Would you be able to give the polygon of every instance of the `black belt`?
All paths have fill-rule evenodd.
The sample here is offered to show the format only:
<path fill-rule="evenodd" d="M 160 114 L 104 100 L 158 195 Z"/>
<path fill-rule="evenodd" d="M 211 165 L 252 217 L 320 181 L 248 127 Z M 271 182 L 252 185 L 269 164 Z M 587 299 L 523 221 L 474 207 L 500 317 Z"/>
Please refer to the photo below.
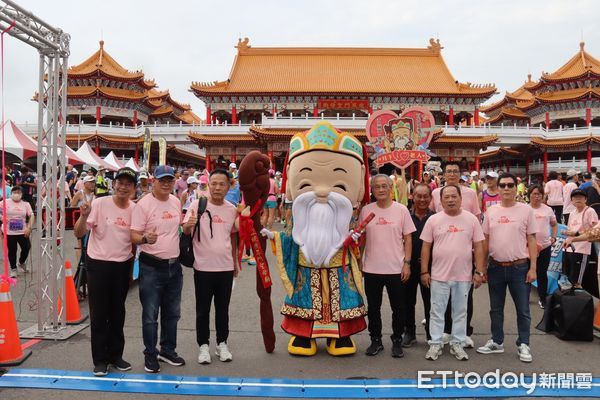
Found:
<path fill-rule="evenodd" d="M 140 252 L 139 257 L 139 261 L 146 265 L 154 267 L 167 267 L 174 264 L 178 262 L 178 258 L 164 259 L 155 256 L 144 252 Z"/>

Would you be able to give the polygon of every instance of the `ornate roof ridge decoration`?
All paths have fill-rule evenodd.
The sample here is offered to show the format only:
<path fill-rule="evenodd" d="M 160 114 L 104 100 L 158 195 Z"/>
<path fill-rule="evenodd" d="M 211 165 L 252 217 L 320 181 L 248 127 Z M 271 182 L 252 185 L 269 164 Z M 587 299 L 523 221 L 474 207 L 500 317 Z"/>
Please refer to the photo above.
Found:
<path fill-rule="evenodd" d="M 491 151 L 485 152 L 480 154 L 480 158 L 488 158 L 493 157 L 498 155 L 505 156 L 522 156 L 522 152 L 513 149 L 509 147 L 501 147 L 499 148 Z"/>
<path fill-rule="evenodd" d="M 91 97 L 100 94 L 110 98 L 121 99 L 132 101 L 143 101 L 147 99 L 147 95 L 146 92 L 141 92 L 125 89 L 114 88 L 103 86 L 67 86 L 67 93 L 69 97 Z"/>
<path fill-rule="evenodd" d="M 66 142 L 75 142 L 79 141 L 85 142 L 93 140 L 101 141 L 107 143 L 117 143 L 124 144 L 122 143 L 133 144 L 141 144 L 144 142 L 144 138 L 143 134 L 136 136 L 118 136 L 107 134 L 102 133 L 96 130 L 94 133 L 83 135 L 79 138 L 77 134 L 67 134 Z"/>
<path fill-rule="evenodd" d="M 579 88 L 557 91 L 549 92 L 545 92 L 535 96 L 536 100 L 540 103 L 550 103 L 561 102 L 567 100 L 576 100 L 595 97 L 600 99 L 600 88 L 596 88 L 582 87 L 584 88 Z"/>
<path fill-rule="evenodd" d="M 190 131 L 188 134 L 189 139 L 193 142 L 199 145 L 206 145 L 218 143 L 230 143 L 232 142 L 248 144 L 256 144 L 255 138 L 251 135 L 247 133 L 239 134 L 220 134 L 218 135 L 204 134 L 197 132 Z"/>
<path fill-rule="evenodd" d="M 532 137 L 530 144 L 533 146 L 541 148 L 569 148 L 578 147 L 590 143 L 596 143 L 600 144 L 600 137 L 592 136 L 594 135 L 590 134 L 583 137 L 567 138 L 559 138 L 547 139 L 539 137 Z"/>
<path fill-rule="evenodd" d="M 562 66 L 554 72 L 550 73 L 546 72 L 542 72 L 542 75 L 538 83 L 532 89 L 538 90 L 549 83 L 559 82 L 573 80 L 589 76 L 600 77 L 600 61 L 585 51 L 585 44 L 583 41 L 579 43 L 579 51 Z"/>
<path fill-rule="evenodd" d="M 472 145 L 473 146 L 481 146 L 485 147 L 493 144 L 498 141 L 498 135 L 474 136 L 466 136 L 450 135 L 442 134 L 434 138 L 433 144 L 460 144 L 466 146 Z"/>
<path fill-rule="evenodd" d="M 469 96 L 488 97 L 496 92 L 495 84 L 485 84 L 461 83 L 453 77 L 441 54 L 442 47 L 439 40 L 430 39 L 429 44 L 426 48 L 372 48 L 350 47 L 252 47 L 249 43 L 249 38 L 238 41 L 236 54 L 228 80 L 208 82 L 192 82 L 191 89 L 196 95 L 275 94 L 309 93 L 314 94 L 338 94 L 387 95 L 391 94 Z"/>
<path fill-rule="evenodd" d="M 496 102 L 490 104 L 486 106 L 481 107 L 481 111 L 485 113 L 489 113 L 501 107 L 503 107 L 511 103 L 511 101 L 518 104 L 520 102 L 528 102 L 534 99 L 534 95 L 531 90 L 537 83 L 531 79 L 532 74 L 527 74 L 527 80 L 522 85 L 513 92 L 505 91 L 504 97 L 500 100 Z"/>

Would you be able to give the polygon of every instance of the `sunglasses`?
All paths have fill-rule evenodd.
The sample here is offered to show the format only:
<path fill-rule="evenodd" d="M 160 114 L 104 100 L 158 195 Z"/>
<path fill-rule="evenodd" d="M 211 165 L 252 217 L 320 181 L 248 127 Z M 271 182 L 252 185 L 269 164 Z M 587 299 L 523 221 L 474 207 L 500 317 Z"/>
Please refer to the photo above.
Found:
<path fill-rule="evenodd" d="M 499 182 L 498 187 L 502 189 L 508 188 L 511 189 L 515 187 L 515 184 L 513 183 L 500 183 Z"/>

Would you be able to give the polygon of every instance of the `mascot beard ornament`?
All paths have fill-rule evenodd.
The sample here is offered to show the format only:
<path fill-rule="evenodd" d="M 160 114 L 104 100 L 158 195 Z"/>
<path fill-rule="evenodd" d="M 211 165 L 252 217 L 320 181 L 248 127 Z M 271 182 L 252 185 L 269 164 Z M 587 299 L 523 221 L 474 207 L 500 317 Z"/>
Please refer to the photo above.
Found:
<path fill-rule="evenodd" d="M 286 198 L 292 199 L 293 226 L 291 232 L 271 232 L 265 229 L 260 232 L 273 240 L 280 275 L 287 294 L 281 312 L 284 316 L 281 329 L 292 335 L 288 345 L 289 354 L 311 356 L 317 353 L 316 338 L 327 338 L 327 352 L 333 356 L 354 354 L 357 348 L 350 336 L 366 329 L 364 295 L 361 274 L 356 257 L 343 243 L 350 233 L 350 225 L 354 209 L 367 199 L 366 152 L 363 145 L 352 135 L 339 131 L 327 122 L 321 122 L 308 131 L 296 134 L 291 140 L 289 153 L 284 172 L 284 182 Z"/>

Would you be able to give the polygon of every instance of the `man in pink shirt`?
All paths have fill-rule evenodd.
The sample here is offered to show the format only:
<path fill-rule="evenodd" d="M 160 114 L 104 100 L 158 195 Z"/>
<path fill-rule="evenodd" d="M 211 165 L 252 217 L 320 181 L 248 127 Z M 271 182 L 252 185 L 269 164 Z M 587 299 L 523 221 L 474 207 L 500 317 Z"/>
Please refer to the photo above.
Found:
<path fill-rule="evenodd" d="M 568 225 L 570 213 L 575 211 L 575 207 L 571 200 L 571 192 L 578 188 L 578 177 L 579 171 L 573 170 L 575 169 L 570 169 L 567 173 L 567 184 L 563 188 L 563 223 Z"/>
<path fill-rule="evenodd" d="M 145 349 L 145 371 L 152 373 L 160 372 L 159 360 L 175 366 L 185 365 L 185 360 L 176 353 L 177 337 L 177 325 L 180 315 L 181 294 L 183 283 L 182 269 L 178 260 L 179 252 L 179 229 L 182 217 L 180 200 L 172 194 L 175 181 L 174 168 L 164 165 L 158 165 L 154 171 L 155 181 L 151 193 L 141 198 L 134 209 L 131 225 L 131 242 L 140 246 L 139 265 L 139 291 L 142 308 L 143 338 Z M 161 318 L 160 353 L 156 348 L 158 337 L 158 316 L 160 311 Z"/>
<path fill-rule="evenodd" d="M 562 182 L 558 180 L 558 173 L 555 171 L 551 171 L 548 176 L 549 180 L 544 187 L 544 192 L 546 199 L 546 203 L 553 211 L 556 217 L 557 222 L 562 222 L 563 204 L 564 204 L 563 197 L 563 186 Z"/>
<path fill-rule="evenodd" d="M 209 339 L 210 335 L 209 322 L 211 305 L 214 297 L 216 336 L 216 354 L 222 362 L 232 361 L 232 355 L 228 348 L 227 341 L 229 334 L 229 306 L 232 290 L 233 279 L 237 275 L 239 267 L 237 263 L 237 233 L 238 215 L 236 207 L 229 202 L 224 200 L 231 183 L 229 172 L 223 169 L 215 169 L 210 173 L 209 184 L 210 195 L 206 209 L 197 226 L 197 213 L 199 201 L 194 200 L 185 216 L 183 228 L 185 234 L 193 234 L 192 238 L 194 257 L 194 280 L 196 303 L 196 337 L 200 350 L 198 360 L 200 364 L 211 364 L 211 358 L 209 350 Z"/>
<path fill-rule="evenodd" d="M 532 357 L 529 345 L 531 319 L 529 302 L 531 286 L 531 282 L 536 280 L 537 246 L 536 238 L 537 226 L 533 209 L 528 205 L 516 201 L 517 187 L 517 178 L 508 172 L 499 176 L 498 186 L 501 192 L 502 202 L 489 208 L 485 213 L 483 225 L 483 230 L 489 255 L 488 276 L 488 284 L 490 299 L 490 311 L 492 338 L 483 346 L 478 348 L 477 352 L 483 354 L 504 353 L 504 309 L 507 286 L 515 305 L 517 317 L 518 337 L 516 343 L 520 360 L 524 362 L 532 362 Z"/>
<path fill-rule="evenodd" d="M 128 199 L 135 189 L 136 172 L 126 166 L 118 171 L 115 178 L 113 195 L 98 198 L 90 202 L 85 200 L 80 206 L 81 215 L 74 227 L 74 235 L 80 239 L 89 231 L 86 258 L 90 317 L 91 345 L 95 376 L 106 376 L 110 365 L 121 371 L 131 370 L 131 364 L 122 358 L 125 343 L 123 329 L 125 318 L 125 302 L 127 295 L 133 256 L 130 229 L 132 215 L 135 204 Z"/>
<path fill-rule="evenodd" d="M 461 189 L 455 185 L 446 185 L 441 190 L 440 196 L 443 210 L 428 219 L 421 235 L 423 242 L 421 254 L 421 282 L 431 289 L 430 336 L 431 334 L 430 347 L 425 357 L 430 360 L 436 360 L 442 352 L 445 314 L 450 296 L 452 296 L 451 308 L 452 318 L 452 338 L 450 342 L 450 352 L 459 360 L 467 360 L 468 356 L 463 347 L 466 337 L 467 301 L 472 281 L 476 288 L 483 282 L 484 270 L 484 236 L 478 218 L 461 209 Z M 473 262 L 471 249 L 474 249 L 476 265 L 475 275 L 472 271 Z M 432 257 L 431 272 L 429 272 L 429 262 Z"/>
<path fill-rule="evenodd" d="M 371 191 L 377 202 L 366 205 L 361 211 L 359 218 L 361 222 L 371 213 L 375 214 L 374 219 L 367 225 L 365 233 L 366 237 L 363 258 L 363 272 L 368 308 L 368 327 L 371 340 L 371 344 L 366 351 L 366 355 L 373 356 L 383 350 L 382 335 L 381 309 L 383 289 L 386 288 L 392 311 L 392 356 L 396 358 L 403 357 L 402 344 L 402 335 L 404 331 L 403 284 L 407 282 L 410 276 L 410 270 L 412 247 L 412 233 L 416 230 L 407 207 L 392 200 L 392 188 L 393 182 L 389 176 L 382 174 L 377 174 L 371 180 Z"/>
<path fill-rule="evenodd" d="M 190 176 L 188 170 L 184 170 L 177 179 L 177 177 L 176 176 L 175 187 L 175 193 L 178 198 L 182 197 L 181 196 L 187 189 L 188 188 L 187 181 Z M 179 173 L 175 174 L 179 176 Z"/>

